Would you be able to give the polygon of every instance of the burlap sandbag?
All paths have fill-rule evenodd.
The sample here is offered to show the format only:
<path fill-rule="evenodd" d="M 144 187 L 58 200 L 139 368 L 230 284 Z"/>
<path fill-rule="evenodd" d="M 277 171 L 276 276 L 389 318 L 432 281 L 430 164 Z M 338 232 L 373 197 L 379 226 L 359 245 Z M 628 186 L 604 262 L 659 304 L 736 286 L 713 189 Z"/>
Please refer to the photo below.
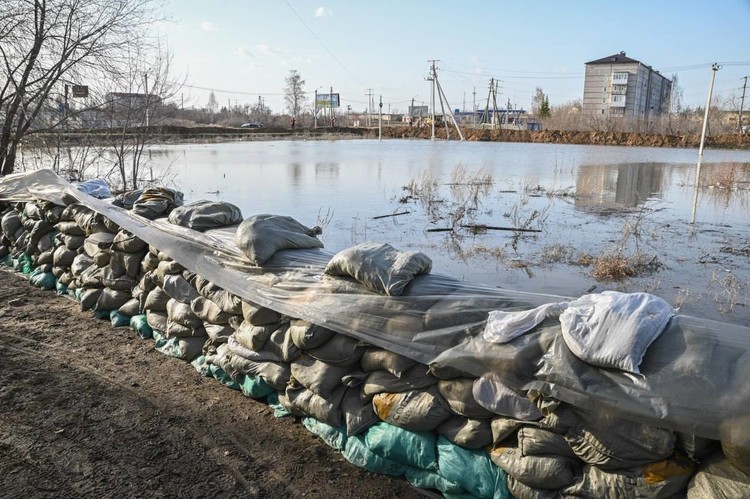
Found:
<path fill-rule="evenodd" d="M 452 415 L 450 410 L 434 385 L 426 390 L 411 391 L 400 393 L 379 393 L 373 399 L 373 408 L 381 420 L 402 428 L 417 431 L 424 431 L 433 430 Z"/>

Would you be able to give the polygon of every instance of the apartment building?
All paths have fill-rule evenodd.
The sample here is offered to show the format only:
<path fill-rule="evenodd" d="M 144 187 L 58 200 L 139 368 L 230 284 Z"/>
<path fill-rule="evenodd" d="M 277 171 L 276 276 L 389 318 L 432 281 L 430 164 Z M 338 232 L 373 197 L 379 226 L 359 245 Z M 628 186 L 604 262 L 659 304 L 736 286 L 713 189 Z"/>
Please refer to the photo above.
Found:
<path fill-rule="evenodd" d="M 620 53 L 586 63 L 585 70 L 584 93 L 582 107 L 582 114 L 613 116 L 640 117 L 645 120 L 669 111 L 669 104 L 672 82 L 650 67 L 639 61 L 628 57 L 624 51 Z"/>

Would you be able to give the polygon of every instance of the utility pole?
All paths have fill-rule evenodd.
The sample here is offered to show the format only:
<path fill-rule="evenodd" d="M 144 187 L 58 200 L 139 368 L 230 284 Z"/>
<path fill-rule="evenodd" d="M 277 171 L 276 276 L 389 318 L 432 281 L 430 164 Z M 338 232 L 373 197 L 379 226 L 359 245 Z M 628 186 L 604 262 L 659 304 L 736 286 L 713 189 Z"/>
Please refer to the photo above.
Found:
<path fill-rule="evenodd" d="M 476 87 L 474 87 L 473 90 L 473 108 L 472 106 L 473 112 L 473 126 L 476 127 Z"/>
<path fill-rule="evenodd" d="M 378 124 L 379 140 L 382 140 L 382 110 L 383 106 L 382 99 L 382 95 L 380 95 L 379 98 L 379 105 Z"/>
<path fill-rule="evenodd" d="M 371 120 L 370 118 L 372 110 L 372 95 L 373 90 L 371 89 L 367 89 L 367 91 L 366 95 L 368 98 L 368 106 L 366 118 L 366 125 L 368 128 L 371 124 Z"/>
<path fill-rule="evenodd" d="M 430 112 L 431 120 L 431 140 L 435 140 L 435 82 L 436 60 L 431 60 L 431 67 L 430 76 L 428 77 L 428 81 L 431 81 L 431 92 L 430 96 L 431 108 Z"/>
<path fill-rule="evenodd" d="M 743 122 L 742 118 L 746 89 L 748 76 L 741 78 L 744 80 L 743 84 L 743 88 L 740 106 L 738 119 L 739 125 L 739 134 L 743 134 L 743 127 L 742 129 Z"/>
<path fill-rule="evenodd" d="M 716 74 L 720 68 L 719 63 L 714 63 L 712 66 L 712 74 L 707 99 L 701 136 L 695 183 L 695 189 L 692 214 L 691 220 L 691 224 L 695 223 L 698 196 L 700 181 L 701 166 L 706 133 L 708 121 L 709 111 L 713 88 Z"/>
<path fill-rule="evenodd" d="M 318 127 L 317 126 L 317 100 L 318 102 L 317 95 L 317 88 L 314 93 L 314 128 Z"/>
<path fill-rule="evenodd" d="M 330 118 L 330 125 L 332 129 L 334 125 L 333 104 L 333 89 L 331 85 L 330 89 L 329 98 Z"/>
<path fill-rule="evenodd" d="M 145 88 L 145 92 L 146 96 L 145 105 L 146 109 L 145 110 L 145 121 L 146 127 L 149 127 L 149 103 L 148 82 L 148 74 L 144 72 Z"/>

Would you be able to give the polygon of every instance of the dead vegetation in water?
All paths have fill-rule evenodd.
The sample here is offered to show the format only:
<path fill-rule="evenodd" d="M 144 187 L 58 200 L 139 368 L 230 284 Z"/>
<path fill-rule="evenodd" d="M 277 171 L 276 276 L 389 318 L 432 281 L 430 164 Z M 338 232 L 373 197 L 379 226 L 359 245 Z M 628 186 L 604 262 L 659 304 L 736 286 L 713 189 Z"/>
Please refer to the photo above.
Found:
<path fill-rule="evenodd" d="M 603 253 L 596 256 L 585 254 L 580 255 L 577 261 L 578 266 L 591 267 L 591 276 L 598 280 L 624 280 L 624 279 L 654 272 L 660 269 L 663 265 L 656 255 L 651 256 L 639 253 L 629 256 L 624 256 L 618 253 Z"/>

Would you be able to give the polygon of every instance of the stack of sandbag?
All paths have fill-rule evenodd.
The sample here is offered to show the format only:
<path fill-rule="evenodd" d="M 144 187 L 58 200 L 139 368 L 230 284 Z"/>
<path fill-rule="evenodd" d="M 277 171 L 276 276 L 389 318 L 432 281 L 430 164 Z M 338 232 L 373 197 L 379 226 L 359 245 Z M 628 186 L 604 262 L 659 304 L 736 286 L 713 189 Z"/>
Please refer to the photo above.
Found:
<path fill-rule="evenodd" d="M 242 390 L 248 392 L 260 380 L 278 392 L 285 391 L 291 375 L 290 363 L 300 355 L 300 351 L 291 341 L 289 319 L 274 311 L 243 299 L 241 306 L 243 320 L 225 344 L 218 347 L 216 356 L 208 358 L 210 362 L 214 362 L 242 385 L 250 385 Z"/>
<path fill-rule="evenodd" d="M 107 297 L 109 293 L 105 294 L 103 301 L 99 302 L 105 287 L 104 280 L 112 280 L 123 275 L 115 263 L 114 269 L 111 265 L 111 246 L 119 228 L 101 215 L 79 205 L 79 208 L 73 208 L 73 218 L 86 235 L 83 246 L 79 250 L 80 260 L 74 262 L 86 267 L 83 271 L 76 275 L 72 285 L 76 291 L 76 296 L 81 305 L 81 310 L 94 310 L 99 317 L 109 318 L 110 309 Z"/>
<path fill-rule="evenodd" d="M 122 326 L 129 325 L 131 316 L 141 314 L 140 308 L 132 308 L 133 303 L 129 303 L 133 298 L 133 290 L 138 286 L 139 280 L 142 275 L 142 261 L 148 250 L 148 245 L 142 240 L 121 228 L 113 238 L 110 250 L 110 258 L 109 265 L 102 270 L 102 281 L 104 288 L 95 308 L 100 311 L 109 311 L 111 320 L 114 326 Z M 127 303 L 131 306 L 121 310 Z"/>
<path fill-rule="evenodd" d="M 54 289 L 56 285 L 56 277 L 53 272 L 53 254 L 58 243 L 55 238 L 57 231 L 54 226 L 62 211 L 62 207 L 55 207 L 54 203 L 40 202 L 27 202 L 21 215 L 26 232 L 25 241 L 26 245 L 22 252 L 31 260 L 30 282 L 34 285 L 46 289 Z"/>

